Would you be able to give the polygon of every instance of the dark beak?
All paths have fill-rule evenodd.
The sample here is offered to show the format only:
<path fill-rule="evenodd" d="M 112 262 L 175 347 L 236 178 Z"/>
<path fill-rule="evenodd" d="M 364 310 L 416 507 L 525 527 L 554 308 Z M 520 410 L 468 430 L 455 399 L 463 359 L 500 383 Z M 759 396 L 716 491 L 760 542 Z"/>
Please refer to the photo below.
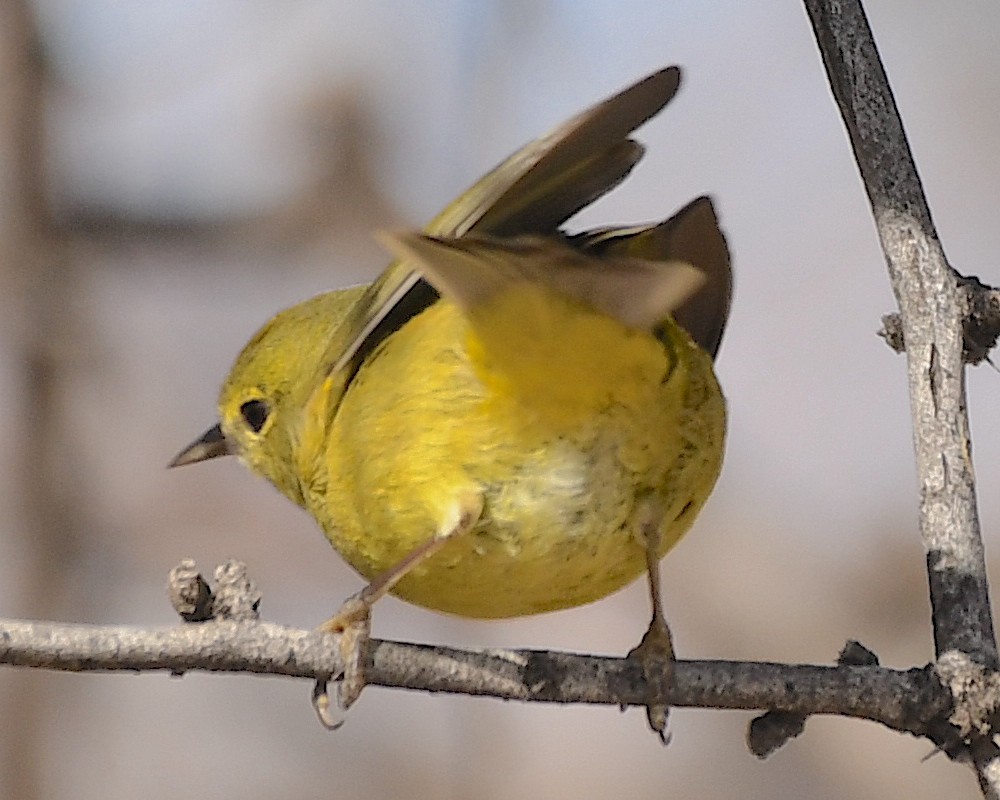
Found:
<path fill-rule="evenodd" d="M 219 425 L 215 425 L 201 437 L 182 450 L 167 466 L 171 468 L 204 461 L 216 457 L 228 455 L 232 453 Z"/>

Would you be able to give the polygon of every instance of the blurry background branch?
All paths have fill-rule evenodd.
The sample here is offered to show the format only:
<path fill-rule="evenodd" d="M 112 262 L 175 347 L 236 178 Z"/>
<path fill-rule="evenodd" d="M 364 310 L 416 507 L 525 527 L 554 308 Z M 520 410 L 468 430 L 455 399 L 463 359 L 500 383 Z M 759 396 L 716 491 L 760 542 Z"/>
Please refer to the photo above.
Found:
<path fill-rule="evenodd" d="M 26 0 L 0 2 L 0 84 L 0 145 L 5 172 L 0 223 L 0 283 L 4 300 L 4 322 L 16 347 L 22 401 L 8 412 L 22 422 L 15 446 L 18 469 L 18 538 L 6 545 L 18 554 L 17 600 L 25 611 L 51 618 L 64 618 L 87 601 L 77 597 L 69 604 L 72 582 L 89 526 L 87 472 L 64 442 L 74 434 L 65 429 L 64 404 L 70 367 L 90 350 L 89 331 L 73 300 L 78 290 L 78 262 L 70 256 L 67 239 L 49 204 L 45 113 L 52 89 L 45 50 L 35 23 L 34 10 Z M 0 783 L 10 794 L 31 799 L 42 795 L 44 722 L 57 698 L 42 689 L 44 677 L 33 674 L 21 691 L 2 697 L 2 717 L 18 720 L 18 733 L 0 761 Z"/>

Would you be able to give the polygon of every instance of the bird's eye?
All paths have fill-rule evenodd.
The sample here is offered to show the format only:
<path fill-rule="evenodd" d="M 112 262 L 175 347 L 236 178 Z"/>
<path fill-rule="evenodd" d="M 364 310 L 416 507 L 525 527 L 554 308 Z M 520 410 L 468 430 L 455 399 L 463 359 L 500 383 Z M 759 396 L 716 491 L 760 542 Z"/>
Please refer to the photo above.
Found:
<path fill-rule="evenodd" d="M 255 432 L 260 432 L 264 425 L 269 415 L 269 409 L 266 403 L 261 400 L 255 399 L 243 403 L 240 407 L 241 414 L 249 427 Z"/>

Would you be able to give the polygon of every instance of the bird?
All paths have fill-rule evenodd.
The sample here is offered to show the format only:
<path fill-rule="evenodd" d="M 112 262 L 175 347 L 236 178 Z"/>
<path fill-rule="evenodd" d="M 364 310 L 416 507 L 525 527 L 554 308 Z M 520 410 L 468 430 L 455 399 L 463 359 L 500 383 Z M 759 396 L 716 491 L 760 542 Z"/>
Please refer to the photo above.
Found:
<path fill-rule="evenodd" d="M 346 710 L 364 688 L 364 652 L 374 603 L 388 592 L 426 608 L 467 617 L 506 618 L 576 606 L 602 598 L 646 572 L 653 615 L 644 637 L 627 656 L 640 662 L 649 691 L 648 724 L 666 741 L 666 694 L 675 655 L 661 600 L 659 561 L 693 522 L 714 486 L 722 464 L 727 410 L 713 367 L 730 309 L 732 284 L 729 250 L 710 197 L 698 197 L 661 223 L 611 226 L 574 233 L 563 228 L 569 218 L 625 180 L 645 150 L 630 134 L 672 100 L 680 85 L 681 69 L 670 66 L 647 76 L 516 151 L 456 199 L 422 231 L 383 232 L 379 238 L 395 259 L 373 283 L 321 294 L 275 315 L 248 342 L 221 386 L 217 424 L 174 457 L 172 467 L 232 454 L 312 515 L 337 551 L 369 582 L 320 628 L 339 635 L 344 664 L 336 703 Z M 316 693 L 319 715 L 332 726 L 325 689 Z"/>

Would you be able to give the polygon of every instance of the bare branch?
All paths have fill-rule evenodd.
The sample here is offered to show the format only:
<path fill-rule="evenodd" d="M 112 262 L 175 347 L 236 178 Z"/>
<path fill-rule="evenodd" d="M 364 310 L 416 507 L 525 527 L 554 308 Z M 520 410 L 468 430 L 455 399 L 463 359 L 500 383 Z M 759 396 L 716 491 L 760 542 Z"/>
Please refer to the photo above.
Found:
<path fill-rule="evenodd" d="M 892 347 L 905 347 L 920 495 L 920 528 L 926 555 L 939 676 L 954 696 L 957 709 L 951 719 L 959 726 L 985 797 L 1000 797 L 1000 761 L 992 733 L 997 710 L 998 657 L 978 515 L 966 409 L 964 361 L 981 361 L 995 341 L 996 296 L 976 280 L 962 277 L 948 263 L 937 235 L 889 84 L 860 0 L 805 0 L 835 100 L 839 107 L 870 202 L 901 315 L 885 319 L 885 335 Z"/>
<path fill-rule="evenodd" d="M 338 675 L 340 658 L 336 636 L 257 621 L 216 620 L 155 629 L 61 624 L 27 621 L 0 621 L 0 663 L 66 671 L 166 671 L 179 675 L 191 670 L 242 672 L 321 680 Z M 720 661 L 683 661 L 676 664 L 673 688 L 668 699 L 672 706 L 751 710 L 772 709 L 804 714 L 837 714 L 880 722 L 896 730 L 941 739 L 941 722 L 950 712 L 950 697 L 928 669 L 894 670 L 876 666 L 822 666 Z M 435 692 L 448 692 L 528 701 L 645 706 L 649 694 L 639 664 L 628 659 L 531 650 L 465 650 L 372 639 L 367 656 L 372 664 L 367 676 L 371 685 Z"/>
<path fill-rule="evenodd" d="M 867 192 L 899 306 L 907 359 L 920 491 L 920 525 L 927 558 L 937 654 L 957 650 L 994 669 L 998 660 L 976 502 L 964 389 L 963 326 L 968 306 L 960 277 L 948 264 L 939 241 L 893 97 L 860 0 L 805 0 L 835 99 L 839 106 Z"/>

